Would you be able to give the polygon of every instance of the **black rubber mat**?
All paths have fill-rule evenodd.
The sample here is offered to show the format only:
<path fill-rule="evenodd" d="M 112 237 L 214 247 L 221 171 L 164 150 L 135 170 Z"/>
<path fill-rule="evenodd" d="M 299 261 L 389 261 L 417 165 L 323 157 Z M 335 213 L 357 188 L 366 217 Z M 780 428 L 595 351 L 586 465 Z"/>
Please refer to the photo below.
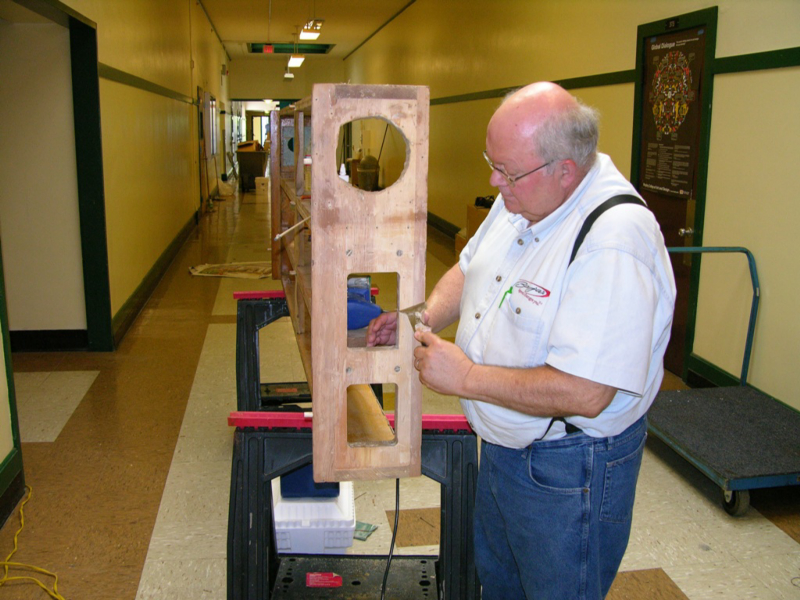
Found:
<path fill-rule="evenodd" d="M 297 599 L 310 600 L 336 598 L 352 600 L 374 600 L 380 597 L 380 591 L 386 565 L 386 557 L 379 557 L 348 555 L 343 556 L 307 556 L 282 557 L 275 585 L 271 597 L 275 599 Z M 395 556 L 391 564 L 385 597 L 389 599 L 402 599 L 435 600 L 438 596 L 435 572 L 435 557 L 417 557 Z M 341 587 L 309 587 L 307 576 L 311 574 L 311 584 L 316 580 L 325 579 L 325 574 L 331 573 L 341 576 Z"/>
<path fill-rule="evenodd" d="M 772 398 L 751 388 L 737 386 L 660 392 L 648 414 L 651 427 L 657 435 L 728 480 L 794 474 L 800 475 L 800 413 Z M 775 484 L 765 484 L 752 487 L 768 487 Z"/>

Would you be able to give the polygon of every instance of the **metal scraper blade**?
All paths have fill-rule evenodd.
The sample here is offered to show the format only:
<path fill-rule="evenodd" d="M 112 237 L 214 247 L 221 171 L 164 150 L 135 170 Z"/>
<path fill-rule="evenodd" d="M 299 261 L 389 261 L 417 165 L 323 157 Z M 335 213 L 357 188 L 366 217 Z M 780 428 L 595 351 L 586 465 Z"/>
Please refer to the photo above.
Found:
<path fill-rule="evenodd" d="M 399 311 L 407 316 L 412 326 L 412 328 L 416 330 L 416 326 L 422 323 L 422 314 L 427 308 L 426 301 L 406 308 Z"/>

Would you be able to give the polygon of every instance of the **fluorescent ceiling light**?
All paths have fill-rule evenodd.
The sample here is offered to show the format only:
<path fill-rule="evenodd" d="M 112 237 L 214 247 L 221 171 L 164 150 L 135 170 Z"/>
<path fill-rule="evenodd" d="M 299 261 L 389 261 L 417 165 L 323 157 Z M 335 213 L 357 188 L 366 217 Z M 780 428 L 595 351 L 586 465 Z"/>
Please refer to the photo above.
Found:
<path fill-rule="evenodd" d="M 287 69 L 283 76 L 285 80 L 290 80 L 294 79 L 294 74 Z"/>
<path fill-rule="evenodd" d="M 288 67 L 295 68 L 299 67 L 303 64 L 304 60 L 304 55 L 300 54 L 292 54 L 289 59 L 288 63 Z"/>
<path fill-rule="evenodd" d="M 319 37 L 324 20 L 322 19 L 312 19 L 305 24 L 299 36 L 299 40 L 315 40 Z"/>
<path fill-rule="evenodd" d="M 325 21 L 322 19 L 312 19 L 302 27 L 304 28 L 300 33 L 300 40 L 314 40 L 318 38 L 321 30 L 322 30 L 322 25 Z"/>

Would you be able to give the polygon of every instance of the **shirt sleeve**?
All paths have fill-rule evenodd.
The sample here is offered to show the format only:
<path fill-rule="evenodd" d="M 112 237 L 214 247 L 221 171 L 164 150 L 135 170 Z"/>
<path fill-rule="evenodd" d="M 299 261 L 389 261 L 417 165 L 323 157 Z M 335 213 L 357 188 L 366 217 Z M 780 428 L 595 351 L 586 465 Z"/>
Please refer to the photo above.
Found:
<path fill-rule="evenodd" d="M 644 393 L 651 357 L 653 329 L 659 294 L 652 257 L 647 251 L 619 244 L 614 247 L 605 247 L 581 252 L 569 268 L 564 283 L 564 294 L 549 337 L 547 363 L 556 369 L 625 391 L 638 396 Z"/>

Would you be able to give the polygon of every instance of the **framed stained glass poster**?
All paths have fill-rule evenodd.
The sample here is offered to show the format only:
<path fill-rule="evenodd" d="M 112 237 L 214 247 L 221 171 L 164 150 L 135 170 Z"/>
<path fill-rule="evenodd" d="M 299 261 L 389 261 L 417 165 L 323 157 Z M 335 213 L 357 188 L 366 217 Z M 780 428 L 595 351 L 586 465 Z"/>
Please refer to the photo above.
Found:
<path fill-rule="evenodd" d="M 713 67 L 717 26 L 717 9 L 714 7 L 638 26 L 631 180 L 657 218 L 668 247 L 702 245 L 710 134 L 711 106 L 713 94 Z M 683 374 L 685 358 L 691 354 L 696 308 L 700 261 L 699 255 L 683 254 L 671 256 L 678 290 L 672 333 L 665 357 L 665 366 L 674 373 Z"/>
<path fill-rule="evenodd" d="M 643 189 L 685 198 L 692 197 L 694 176 L 697 162 L 698 131 L 700 126 L 702 73 L 704 58 L 705 28 L 701 26 L 690 30 L 650 37 L 646 42 L 642 130 L 641 185 Z"/>

